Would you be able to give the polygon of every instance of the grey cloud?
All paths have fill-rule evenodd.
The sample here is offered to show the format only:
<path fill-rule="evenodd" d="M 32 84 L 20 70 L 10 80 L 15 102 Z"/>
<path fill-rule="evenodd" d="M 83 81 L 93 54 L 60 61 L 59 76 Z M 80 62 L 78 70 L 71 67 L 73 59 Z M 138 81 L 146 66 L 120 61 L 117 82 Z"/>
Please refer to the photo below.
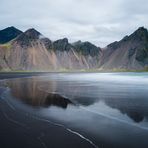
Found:
<path fill-rule="evenodd" d="M 12 0 L 14 1 L 6 0 L 1 0 L 0 11 L 0 18 L 1 22 L 0 25 L 0 29 L 13 25 L 24 31 L 29 28 L 33 27 L 37 29 L 46 36 L 53 40 L 55 40 L 59 38 L 68 37 L 71 42 L 78 40 L 82 40 L 83 41 L 87 40 L 94 43 L 99 46 L 105 46 L 110 43 L 116 40 L 120 40 L 122 38 L 126 35 L 132 33 L 136 29 L 141 26 L 148 27 L 148 19 L 147 21 L 148 13 L 148 4 L 147 0 L 139 0 L 141 1 L 133 0 L 72 0 Z"/>

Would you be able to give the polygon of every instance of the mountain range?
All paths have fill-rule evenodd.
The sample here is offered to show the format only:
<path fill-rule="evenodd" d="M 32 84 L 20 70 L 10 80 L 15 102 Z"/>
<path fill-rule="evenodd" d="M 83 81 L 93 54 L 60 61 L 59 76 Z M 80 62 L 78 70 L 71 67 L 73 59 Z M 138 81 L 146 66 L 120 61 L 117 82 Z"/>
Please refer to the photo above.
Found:
<path fill-rule="evenodd" d="M 97 47 L 97 46 L 87 41 L 85 42 L 78 41 L 74 43 L 69 43 L 68 38 L 61 39 L 54 41 L 52 41 L 33 28 L 27 30 L 27 31 L 23 32 L 18 29 L 14 27 L 9 27 L 0 31 L 0 71 L 52 71 L 75 70 L 89 70 L 96 69 L 101 71 L 110 70 L 146 70 L 148 66 L 148 30 L 143 27 L 138 28 L 135 32 L 130 35 L 125 37 L 119 41 L 115 41 L 104 48 Z"/>

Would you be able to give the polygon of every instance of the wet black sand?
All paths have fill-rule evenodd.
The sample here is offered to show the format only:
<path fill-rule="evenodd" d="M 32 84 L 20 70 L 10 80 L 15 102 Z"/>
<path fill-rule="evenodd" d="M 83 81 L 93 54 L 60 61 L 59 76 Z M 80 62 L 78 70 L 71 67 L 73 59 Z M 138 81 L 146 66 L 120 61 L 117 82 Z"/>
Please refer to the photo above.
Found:
<path fill-rule="evenodd" d="M 4 99 L 0 98 L 0 148 L 10 148 L 14 147 L 15 148 L 89 148 L 94 147 L 88 142 L 79 136 L 68 131 L 62 127 L 57 126 L 52 124 L 48 122 L 39 120 L 35 117 L 17 109 L 14 109 L 10 107 Z M 39 75 L 39 73 L 25 73 L 27 74 L 19 73 L 20 74 L 14 73 L 9 74 L 7 73 L 4 73 L 0 74 L 0 79 L 16 78 L 23 77 L 28 77 L 36 75 Z M 0 91 L 0 95 L 5 90 L 1 88 Z"/>
<path fill-rule="evenodd" d="M 3 79 L 17 78 L 29 77 L 33 76 L 37 76 L 42 75 L 47 73 L 39 72 L 25 72 L 27 73 L 19 72 L 8 72 L 10 73 L 6 72 L 0 72 L 0 80 Z"/>
<path fill-rule="evenodd" d="M 93 147 L 106 148 L 148 148 L 148 109 L 147 111 L 148 103 L 148 78 L 147 74 L 131 73 L 121 74 L 83 74 L 78 73 L 72 74 L 50 73 L 2 73 L 0 76 L 1 79 L 0 84 L 0 148 L 8 148 L 12 147 L 17 148 L 63 148 L 89 148 Z"/>

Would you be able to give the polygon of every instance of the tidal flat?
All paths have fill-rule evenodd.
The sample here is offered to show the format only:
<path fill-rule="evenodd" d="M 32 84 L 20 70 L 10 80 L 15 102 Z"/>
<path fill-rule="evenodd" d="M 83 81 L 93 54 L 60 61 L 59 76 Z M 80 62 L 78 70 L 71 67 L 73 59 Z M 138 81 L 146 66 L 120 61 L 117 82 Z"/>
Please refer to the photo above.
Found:
<path fill-rule="evenodd" d="M 16 148 L 24 147 L 33 148 L 33 147 L 40 148 L 59 148 L 59 147 L 63 148 L 67 147 L 72 148 L 89 148 L 93 147 L 98 148 L 141 148 L 148 148 L 148 143 L 147 139 L 148 135 L 148 73 L 144 72 L 139 73 L 135 72 L 118 72 L 114 73 L 43 73 L 33 74 L 24 73 L 20 74 L 14 73 L 12 77 L 11 73 L 0 74 L 1 81 L 0 82 L 0 147 L 8 148 L 13 146 Z"/>

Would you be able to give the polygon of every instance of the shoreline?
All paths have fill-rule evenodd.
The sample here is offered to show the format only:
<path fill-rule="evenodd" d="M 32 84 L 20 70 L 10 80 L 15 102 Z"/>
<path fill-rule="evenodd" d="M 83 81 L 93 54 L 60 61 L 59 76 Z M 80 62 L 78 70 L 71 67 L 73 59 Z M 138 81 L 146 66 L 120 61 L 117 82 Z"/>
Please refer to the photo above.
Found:
<path fill-rule="evenodd" d="M 45 71 L 0 71 L 0 74 L 6 74 L 4 73 L 15 74 L 37 74 L 37 75 L 41 74 L 56 73 L 112 73 L 127 72 L 140 72 L 138 73 L 144 72 L 148 72 L 148 71 L 147 69 L 143 69 L 139 70 L 134 69 L 128 70 L 130 69 L 110 69 L 106 70 L 94 69 L 79 69 L 73 70 L 65 69 L 65 70 Z"/>
<path fill-rule="evenodd" d="M 52 148 L 56 148 L 63 147 L 63 148 L 67 147 L 72 148 L 81 147 L 90 148 L 94 148 L 94 144 L 93 146 L 89 141 L 84 139 L 82 136 L 70 131 L 66 130 L 64 127 L 55 125 L 49 122 L 46 122 L 42 120 L 39 120 L 32 115 L 27 113 L 27 112 L 20 110 L 17 108 L 11 108 L 9 104 L 5 99 L 1 97 L 2 93 L 5 91 L 4 88 L 0 88 L 0 132 L 1 130 L 0 137 L 0 147 L 11 148 L 12 146 L 16 148 L 21 148 L 19 147 L 26 148 L 47 148 L 51 147 Z M 14 77 L 14 76 L 9 77 L 9 78 L 5 76 L 5 79 L 17 78 L 21 78 L 19 74 Z M 24 77 L 35 76 L 34 74 L 32 75 L 28 75 L 28 74 Z M 3 79 L 0 75 L 0 80 L 4 80 L 4 76 Z"/>

